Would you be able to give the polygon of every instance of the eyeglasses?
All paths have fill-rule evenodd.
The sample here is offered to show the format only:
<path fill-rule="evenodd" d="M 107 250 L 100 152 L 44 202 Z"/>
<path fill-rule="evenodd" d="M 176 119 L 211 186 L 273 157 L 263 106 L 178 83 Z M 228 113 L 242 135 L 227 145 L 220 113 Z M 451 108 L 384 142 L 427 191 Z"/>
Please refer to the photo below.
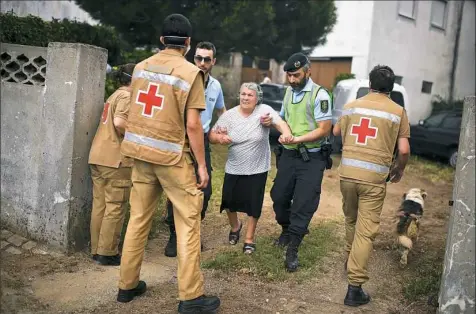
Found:
<path fill-rule="evenodd" d="M 212 59 L 209 57 L 201 57 L 203 56 L 196 55 L 195 57 L 194 55 L 194 59 L 198 62 L 200 62 L 204 61 L 206 63 L 210 63 Z"/>

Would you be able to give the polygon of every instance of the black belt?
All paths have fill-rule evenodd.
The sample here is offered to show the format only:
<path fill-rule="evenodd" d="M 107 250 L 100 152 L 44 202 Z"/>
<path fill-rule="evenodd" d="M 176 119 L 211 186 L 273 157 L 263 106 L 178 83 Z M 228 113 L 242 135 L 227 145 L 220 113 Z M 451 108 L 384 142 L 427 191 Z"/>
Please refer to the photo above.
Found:
<path fill-rule="evenodd" d="M 298 150 L 294 149 L 288 149 L 284 148 L 283 151 L 283 155 L 285 155 L 291 157 L 296 157 L 301 158 L 301 155 Z M 314 156 L 321 155 L 321 151 L 317 151 L 319 152 L 308 152 L 309 157 L 310 156 Z"/>

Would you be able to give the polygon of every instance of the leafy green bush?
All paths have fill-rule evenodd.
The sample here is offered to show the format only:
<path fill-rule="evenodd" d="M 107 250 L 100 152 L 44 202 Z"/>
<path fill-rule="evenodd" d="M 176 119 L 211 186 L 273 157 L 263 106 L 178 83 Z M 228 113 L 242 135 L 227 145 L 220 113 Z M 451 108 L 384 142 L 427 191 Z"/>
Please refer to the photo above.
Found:
<path fill-rule="evenodd" d="M 122 51 L 127 50 L 129 46 L 112 27 L 97 25 L 93 26 L 83 22 L 71 21 L 66 19 L 60 20 L 55 19 L 50 22 L 43 20 L 36 16 L 30 15 L 26 17 L 19 17 L 10 12 L 8 13 L 0 13 L 0 42 L 24 45 L 47 47 L 49 42 L 58 42 L 81 43 L 93 45 L 108 49 L 108 63 L 113 64 L 117 64 L 122 62 Z"/>
<path fill-rule="evenodd" d="M 146 49 L 135 49 L 131 51 L 127 51 L 123 52 L 122 57 L 122 63 L 126 64 L 127 63 L 138 63 L 148 58 L 154 54 L 154 52 L 150 50 Z"/>
<path fill-rule="evenodd" d="M 104 96 L 105 102 L 109 96 L 113 94 L 120 86 L 119 82 L 118 81 L 113 79 L 110 75 L 108 75 L 106 76 L 105 89 L 105 94 Z"/>
<path fill-rule="evenodd" d="M 351 79 L 355 78 L 355 74 L 349 73 L 340 73 L 335 77 L 334 84 L 332 87 L 332 90 L 337 85 L 339 81 L 347 79 Z"/>
<path fill-rule="evenodd" d="M 438 95 L 436 95 L 434 100 L 432 100 L 432 113 L 440 111 L 449 110 L 461 110 L 463 109 L 464 99 L 455 99 L 451 101 L 442 97 Z"/>

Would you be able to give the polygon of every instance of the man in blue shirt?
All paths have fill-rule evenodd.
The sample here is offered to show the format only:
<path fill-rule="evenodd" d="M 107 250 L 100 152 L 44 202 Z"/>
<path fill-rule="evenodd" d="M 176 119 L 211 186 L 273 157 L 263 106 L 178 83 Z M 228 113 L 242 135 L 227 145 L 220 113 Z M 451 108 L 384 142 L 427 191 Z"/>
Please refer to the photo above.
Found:
<path fill-rule="evenodd" d="M 211 76 L 210 72 L 216 61 L 216 48 L 211 42 L 201 42 L 197 44 L 194 59 L 195 65 L 201 69 L 205 74 L 205 91 L 206 109 L 201 112 L 201 120 L 204 132 L 205 157 L 209 178 L 208 186 L 203 190 L 204 194 L 204 198 L 201 216 L 203 221 L 212 192 L 212 182 L 211 178 L 212 174 L 210 150 L 208 134 L 213 116 L 214 109 L 218 110 L 216 115 L 221 116 L 226 110 L 223 93 L 220 82 Z M 167 216 L 166 220 L 169 226 L 170 232 L 169 240 L 166 246 L 164 254 L 169 257 L 175 257 L 177 254 L 177 245 L 174 221 L 173 212 L 173 204 L 167 199 Z"/>
<path fill-rule="evenodd" d="M 290 85 L 285 94 L 280 115 L 288 124 L 292 132 L 291 138 L 280 136 L 279 141 L 283 146 L 278 165 L 278 169 L 271 192 L 277 223 L 282 227 L 282 233 L 276 241 L 277 246 L 287 247 L 285 266 L 286 270 L 292 272 L 298 269 L 298 249 L 304 236 L 308 231 L 308 226 L 319 204 L 324 170 L 330 166 L 330 154 L 326 140 L 330 133 L 332 125 L 332 100 L 328 91 L 312 81 L 309 60 L 303 53 L 296 53 L 288 59 L 284 67 Z M 268 118 L 263 116 L 263 124 L 268 126 Z"/>

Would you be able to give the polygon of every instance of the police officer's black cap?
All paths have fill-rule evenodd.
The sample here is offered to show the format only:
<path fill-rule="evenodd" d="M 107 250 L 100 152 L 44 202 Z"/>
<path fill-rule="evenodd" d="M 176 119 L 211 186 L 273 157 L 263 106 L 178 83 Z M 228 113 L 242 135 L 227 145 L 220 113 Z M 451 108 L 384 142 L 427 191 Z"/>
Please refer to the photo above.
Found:
<path fill-rule="evenodd" d="M 293 72 L 298 70 L 304 66 L 304 65 L 309 64 L 309 59 L 302 53 L 295 53 L 287 60 L 284 66 L 284 71 L 287 72 Z"/>

